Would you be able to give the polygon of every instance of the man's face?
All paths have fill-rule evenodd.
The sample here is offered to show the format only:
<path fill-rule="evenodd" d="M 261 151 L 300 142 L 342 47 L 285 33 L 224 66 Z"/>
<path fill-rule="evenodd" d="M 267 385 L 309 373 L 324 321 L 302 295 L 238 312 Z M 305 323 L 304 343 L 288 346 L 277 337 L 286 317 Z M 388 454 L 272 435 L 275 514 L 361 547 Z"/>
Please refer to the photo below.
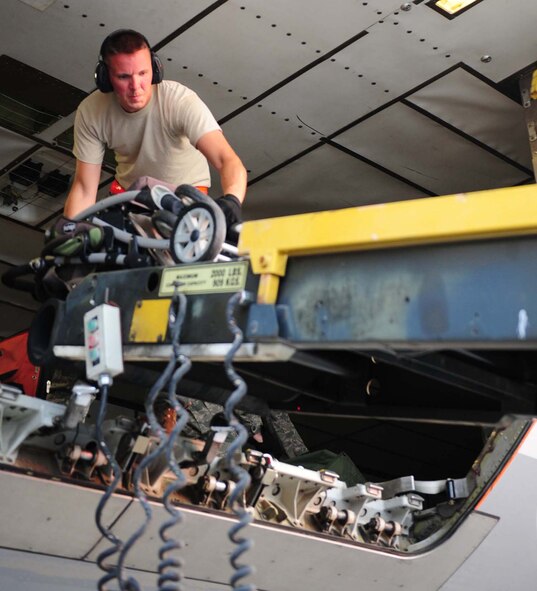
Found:
<path fill-rule="evenodd" d="M 122 108 L 128 112 L 135 112 L 144 108 L 148 103 L 151 97 L 152 89 L 151 81 L 152 79 L 152 68 L 150 51 L 147 47 L 130 54 L 119 54 L 108 56 L 107 63 L 111 84 Z"/>

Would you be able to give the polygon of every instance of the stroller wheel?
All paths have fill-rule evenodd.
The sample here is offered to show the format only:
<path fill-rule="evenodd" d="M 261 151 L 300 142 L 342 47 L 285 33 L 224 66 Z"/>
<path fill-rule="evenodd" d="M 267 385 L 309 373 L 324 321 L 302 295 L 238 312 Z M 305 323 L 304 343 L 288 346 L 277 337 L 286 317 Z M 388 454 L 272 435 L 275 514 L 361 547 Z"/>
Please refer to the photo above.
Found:
<path fill-rule="evenodd" d="M 220 209 L 216 204 L 208 203 L 196 203 L 181 210 L 178 216 L 170 237 L 170 251 L 175 261 L 179 263 L 189 263 L 212 260 L 220 253 L 224 241 L 226 229 L 225 217 Z"/>
<path fill-rule="evenodd" d="M 174 214 L 166 210 L 158 210 L 151 216 L 151 220 L 153 225 L 159 233 L 159 234 L 165 238 L 169 238 L 172 234 L 173 228 L 177 220 L 177 215 Z"/>

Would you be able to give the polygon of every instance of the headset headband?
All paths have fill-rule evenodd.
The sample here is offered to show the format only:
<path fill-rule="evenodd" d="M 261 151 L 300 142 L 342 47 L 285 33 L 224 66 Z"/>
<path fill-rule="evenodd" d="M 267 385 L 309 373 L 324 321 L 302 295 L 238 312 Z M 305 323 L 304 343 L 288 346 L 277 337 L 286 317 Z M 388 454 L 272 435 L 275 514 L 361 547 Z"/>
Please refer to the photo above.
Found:
<path fill-rule="evenodd" d="M 148 49 L 152 52 L 150 43 L 146 37 L 141 33 L 132 29 L 119 29 L 110 33 L 103 41 L 101 45 L 99 55 L 99 59 L 104 60 L 104 55 L 107 45 L 110 45 L 114 39 L 122 35 L 126 34 L 130 34 L 135 35 L 141 38 L 145 43 Z"/>

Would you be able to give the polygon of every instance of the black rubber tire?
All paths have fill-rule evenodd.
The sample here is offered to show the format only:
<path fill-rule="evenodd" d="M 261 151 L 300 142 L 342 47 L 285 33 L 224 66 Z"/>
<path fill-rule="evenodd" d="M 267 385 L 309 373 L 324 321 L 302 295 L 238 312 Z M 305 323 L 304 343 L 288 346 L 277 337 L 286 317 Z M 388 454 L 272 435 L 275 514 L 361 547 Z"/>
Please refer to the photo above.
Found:
<path fill-rule="evenodd" d="M 202 192 L 194 186 L 186 184 L 182 184 L 177 187 L 175 191 L 175 195 L 180 198 L 185 197 L 191 199 L 195 203 L 214 203 L 214 200 L 209 196 Z"/>
<path fill-rule="evenodd" d="M 10 268 L 3 273 L 1 277 L 1 281 L 5 286 L 22 291 L 28 292 L 34 295 L 36 288 L 36 283 L 35 279 L 36 275 L 34 270 L 30 264 L 25 264 Z M 29 275 L 32 279 L 22 279 L 21 277 Z"/>
<path fill-rule="evenodd" d="M 178 218 L 178 216 L 166 210 L 159 210 L 154 212 L 151 218 L 153 225 L 159 233 L 163 238 L 170 238 Z"/>
<path fill-rule="evenodd" d="M 226 226 L 224 214 L 217 205 L 213 203 L 196 203 L 184 208 L 177 217 L 170 239 L 170 251 L 174 260 L 179 263 L 190 263 L 213 260 L 221 251 L 226 232 Z"/>

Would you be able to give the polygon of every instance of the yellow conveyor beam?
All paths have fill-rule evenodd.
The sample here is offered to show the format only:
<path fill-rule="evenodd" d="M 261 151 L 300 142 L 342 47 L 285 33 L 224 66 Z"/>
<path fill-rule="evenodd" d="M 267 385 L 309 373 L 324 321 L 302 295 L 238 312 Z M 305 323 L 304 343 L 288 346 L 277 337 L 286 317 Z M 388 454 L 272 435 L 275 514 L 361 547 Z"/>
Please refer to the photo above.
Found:
<path fill-rule="evenodd" d="M 259 220 L 244 223 L 239 243 L 239 254 L 249 256 L 253 272 L 261 275 L 257 303 L 276 303 L 280 276 L 284 277 L 288 257 L 393 247 L 402 247 L 422 244 L 525 235 L 537 233 L 537 184 L 523 186 L 372 205 Z"/>

